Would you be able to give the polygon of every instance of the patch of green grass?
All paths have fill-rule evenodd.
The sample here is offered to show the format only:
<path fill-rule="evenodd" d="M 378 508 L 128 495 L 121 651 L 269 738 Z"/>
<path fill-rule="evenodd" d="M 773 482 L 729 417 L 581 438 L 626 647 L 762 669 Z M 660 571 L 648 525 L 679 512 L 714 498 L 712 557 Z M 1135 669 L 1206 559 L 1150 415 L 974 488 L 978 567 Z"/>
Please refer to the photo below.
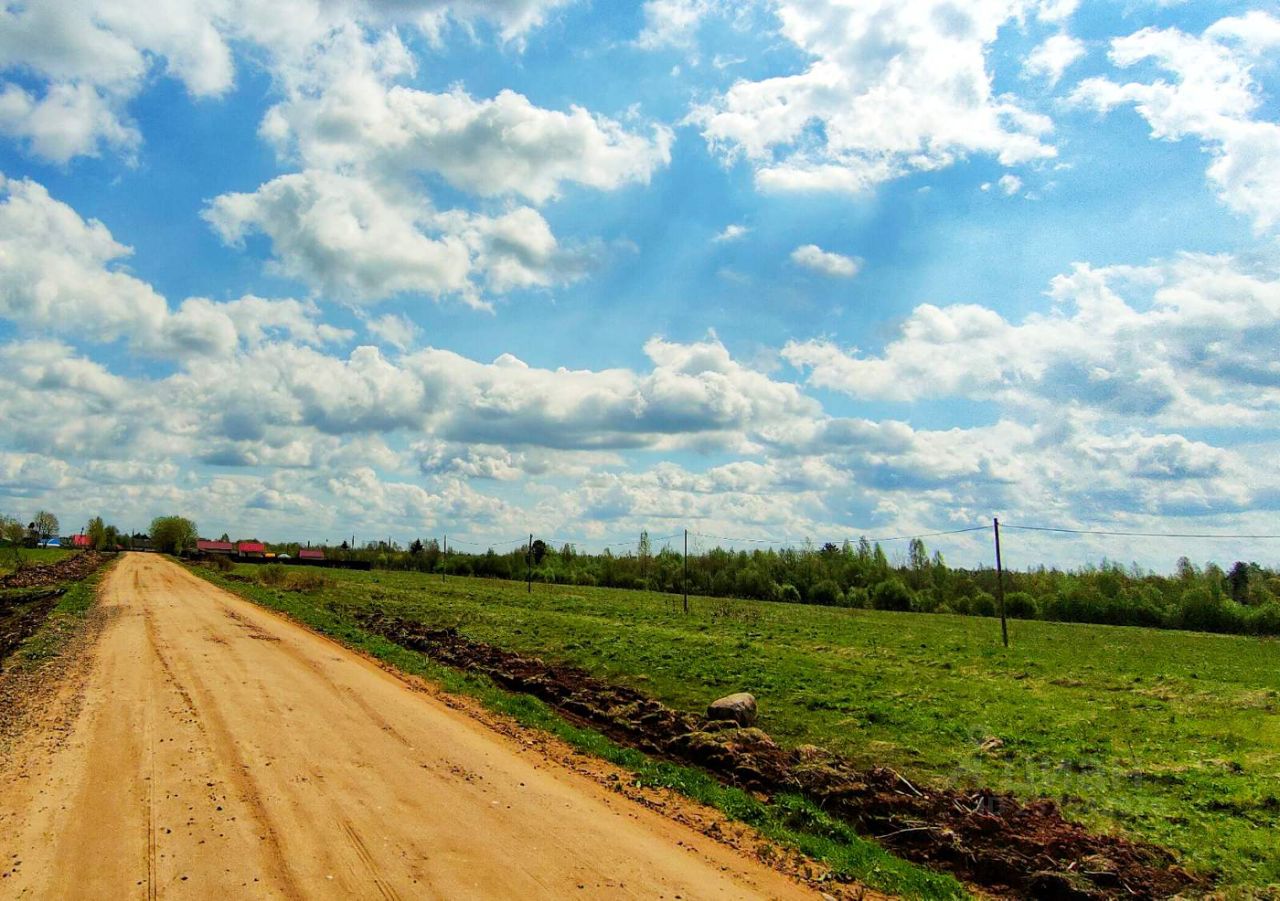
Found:
<path fill-rule="evenodd" d="M 960 786 L 980 785 L 1060 801 L 1069 817 L 1098 830 L 1119 832 L 1170 847 L 1190 868 L 1222 874 L 1225 885 L 1262 886 L 1280 882 L 1280 641 L 1134 628 L 1026 621 L 1011 622 L 1012 649 L 1001 648 L 998 621 L 984 618 L 839 609 L 762 602 L 693 598 L 691 616 L 678 612 L 670 597 L 656 593 L 538 584 L 531 595 L 511 583 L 384 571 L 334 571 L 334 585 L 312 595 L 289 595 L 232 583 L 228 586 L 310 622 L 320 615 L 334 635 L 360 637 L 353 616 L 372 603 L 433 626 L 455 625 L 470 638 L 584 668 L 603 678 L 644 691 L 675 707 L 696 711 L 721 694 L 748 689 L 760 699 L 761 726 L 784 744 L 814 743 L 844 754 L 863 766 L 890 765 L 920 780 Z"/>
<path fill-rule="evenodd" d="M 103 567 L 83 580 L 70 584 L 39 629 L 25 641 L 15 653 L 15 657 L 22 665 L 31 666 L 58 655 L 68 640 L 74 635 L 83 619 L 93 605 L 99 584 L 108 567 Z"/>
<path fill-rule="evenodd" d="M 15 549 L 9 546 L 0 548 L 0 578 L 22 567 L 27 567 L 54 563 L 73 555 L 76 551 L 70 549 L 54 548 L 47 548 Z"/>
<path fill-rule="evenodd" d="M 357 574 L 344 572 L 319 596 L 282 590 L 254 582 L 230 581 L 205 568 L 197 567 L 193 570 L 218 585 L 288 616 L 394 666 L 400 671 L 430 679 L 448 692 L 473 698 L 489 709 L 509 716 L 521 724 L 548 732 L 577 749 L 630 771 L 638 785 L 670 789 L 750 825 L 772 841 L 798 850 L 829 865 L 836 878 L 855 881 L 892 894 L 921 899 L 953 899 L 970 897 L 962 885 L 948 875 L 935 873 L 895 857 L 800 797 L 786 796 L 766 803 L 741 790 L 724 785 L 703 771 L 653 759 L 637 750 L 620 746 L 598 732 L 570 724 L 545 703 L 533 697 L 504 691 L 485 676 L 460 672 L 359 628 L 352 617 L 355 608 L 332 601 L 352 588 L 344 577 Z M 236 573 L 253 576 L 253 567 L 241 566 Z M 376 573 L 366 584 L 378 585 Z"/>

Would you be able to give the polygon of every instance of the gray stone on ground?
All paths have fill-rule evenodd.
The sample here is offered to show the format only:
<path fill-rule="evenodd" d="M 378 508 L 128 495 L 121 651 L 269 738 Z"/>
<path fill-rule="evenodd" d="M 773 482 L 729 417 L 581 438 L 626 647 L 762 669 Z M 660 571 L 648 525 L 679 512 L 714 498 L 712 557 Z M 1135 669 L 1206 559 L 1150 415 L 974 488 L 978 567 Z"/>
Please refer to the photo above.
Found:
<path fill-rule="evenodd" d="M 757 718 L 757 703 L 755 698 L 751 693 L 739 692 L 719 699 L 711 703 L 707 710 L 707 719 L 712 720 L 731 720 L 744 727 L 753 725 Z"/>

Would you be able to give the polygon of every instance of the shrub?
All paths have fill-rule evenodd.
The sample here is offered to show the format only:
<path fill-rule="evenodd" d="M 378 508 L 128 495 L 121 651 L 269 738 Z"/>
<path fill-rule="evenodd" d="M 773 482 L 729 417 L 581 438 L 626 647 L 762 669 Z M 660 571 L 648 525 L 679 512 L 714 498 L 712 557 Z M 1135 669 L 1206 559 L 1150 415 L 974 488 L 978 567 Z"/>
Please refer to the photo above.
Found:
<path fill-rule="evenodd" d="M 984 591 L 978 591 L 970 600 L 968 613 L 971 615 L 991 617 L 996 616 L 998 611 L 995 599 L 991 594 Z"/>
<path fill-rule="evenodd" d="M 327 573 L 317 569 L 309 569 L 301 571 L 288 572 L 285 584 L 287 590 L 309 592 L 319 591 L 332 586 L 334 582 L 333 578 Z"/>
<path fill-rule="evenodd" d="M 206 565 L 215 570 L 222 572 L 227 572 L 234 569 L 235 563 L 230 557 L 219 555 L 215 555 L 210 557 L 205 561 Z"/>
<path fill-rule="evenodd" d="M 781 586 L 779 590 L 779 600 L 783 602 L 794 603 L 801 603 L 801 597 L 798 589 L 790 583 L 786 583 Z"/>
<path fill-rule="evenodd" d="M 1272 601 L 1249 609 L 1245 615 L 1245 625 L 1248 632 L 1257 635 L 1280 635 L 1280 603 Z"/>
<path fill-rule="evenodd" d="M 597 579 L 591 573 L 579 570 L 573 573 L 572 581 L 574 585 L 586 587 L 595 587 L 597 584 Z"/>
<path fill-rule="evenodd" d="M 1216 596 L 1205 587 L 1190 588 L 1183 594 L 1180 606 L 1172 617 L 1174 627 L 1193 630 L 1216 632 L 1243 632 L 1244 622 L 1244 609 L 1237 603 Z"/>
<path fill-rule="evenodd" d="M 1021 619 L 1035 619 L 1039 611 L 1038 603 L 1034 597 L 1026 592 L 1011 592 L 1005 596 L 1006 613 L 1010 617 Z"/>
<path fill-rule="evenodd" d="M 281 564 L 272 563 L 258 567 L 256 578 L 259 583 L 266 586 L 278 587 L 284 584 L 288 575 L 286 568 Z"/>
<path fill-rule="evenodd" d="M 899 611 L 908 611 L 912 609 L 913 593 L 902 582 L 896 579 L 890 579 L 874 585 L 870 593 L 870 597 L 873 607 L 878 610 Z"/>
<path fill-rule="evenodd" d="M 818 581 L 809 591 L 809 602 L 816 604 L 830 606 L 838 605 L 843 599 L 842 593 L 837 583 L 829 579 Z"/>
<path fill-rule="evenodd" d="M 849 608 L 862 609 L 869 606 L 869 593 L 867 588 L 851 586 L 846 591 L 844 597 L 844 606 Z"/>
<path fill-rule="evenodd" d="M 932 589 L 925 588 L 915 592 L 912 602 L 912 609 L 917 612 L 930 613 L 935 611 L 939 603 L 936 594 Z"/>

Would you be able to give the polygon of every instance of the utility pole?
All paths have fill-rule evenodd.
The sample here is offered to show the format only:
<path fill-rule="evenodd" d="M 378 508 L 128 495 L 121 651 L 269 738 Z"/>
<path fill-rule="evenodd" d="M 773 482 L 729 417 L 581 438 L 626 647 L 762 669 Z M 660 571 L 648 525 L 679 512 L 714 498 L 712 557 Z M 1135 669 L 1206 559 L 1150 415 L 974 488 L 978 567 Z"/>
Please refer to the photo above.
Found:
<path fill-rule="evenodd" d="M 441 570 L 442 582 L 444 582 L 446 577 L 445 566 L 446 568 L 447 550 L 447 534 L 443 535 L 441 558 Z"/>
<path fill-rule="evenodd" d="M 683 590 L 684 594 L 683 603 L 683 609 L 686 616 L 689 612 L 688 587 L 688 531 L 686 527 L 684 530 L 684 550 L 683 573 Z"/>
<path fill-rule="evenodd" d="M 533 536 L 530 532 L 526 555 L 527 563 L 527 593 L 531 594 L 532 586 L 532 573 L 533 551 Z"/>
<path fill-rule="evenodd" d="M 1001 620 L 1002 638 L 1004 647 L 1008 648 L 1009 644 L 1004 591 L 999 522 L 998 518 L 994 518 L 993 523 L 995 547 L 997 580 L 996 587 Z"/>

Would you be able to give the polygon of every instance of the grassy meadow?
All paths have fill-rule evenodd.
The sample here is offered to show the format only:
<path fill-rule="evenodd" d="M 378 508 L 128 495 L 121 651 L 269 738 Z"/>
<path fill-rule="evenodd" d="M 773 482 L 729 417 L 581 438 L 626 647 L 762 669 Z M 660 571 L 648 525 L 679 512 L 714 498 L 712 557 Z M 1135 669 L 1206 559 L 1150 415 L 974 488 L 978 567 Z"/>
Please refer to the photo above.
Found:
<path fill-rule="evenodd" d="M 1057 799 L 1071 817 L 1102 830 L 1118 831 L 1171 847 L 1190 868 L 1220 874 L 1224 885 L 1261 886 L 1280 882 L 1280 641 L 1271 639 L 1034 621 L 1011 621 L 1012 648 L 1001 648 L 998 620 L 693 597 L 689 616 L 679 611 L 679 598 L 648 592 L 538 584 L 527 594 L 524 584 L 389 571 L 335 571 L 303 591 L 224 578 L 197 566 L 207 578 L 367 649 L 371 640 L 354 623 L 354 614 L 371 603 L 434 626 L 456 626 L 470 638 L 580 666 L 610 680 L 638 688 L 676 707 L 698 711 L 720 694 L 747 689 L 760 699 L 761 727 L 785 744 L 814 743 L 841 752 L 866 765 L 889 764 L 916 780 L 982 786 Z M 241 566 L 232 574 L 256 579 L 259 567 Z"/>

